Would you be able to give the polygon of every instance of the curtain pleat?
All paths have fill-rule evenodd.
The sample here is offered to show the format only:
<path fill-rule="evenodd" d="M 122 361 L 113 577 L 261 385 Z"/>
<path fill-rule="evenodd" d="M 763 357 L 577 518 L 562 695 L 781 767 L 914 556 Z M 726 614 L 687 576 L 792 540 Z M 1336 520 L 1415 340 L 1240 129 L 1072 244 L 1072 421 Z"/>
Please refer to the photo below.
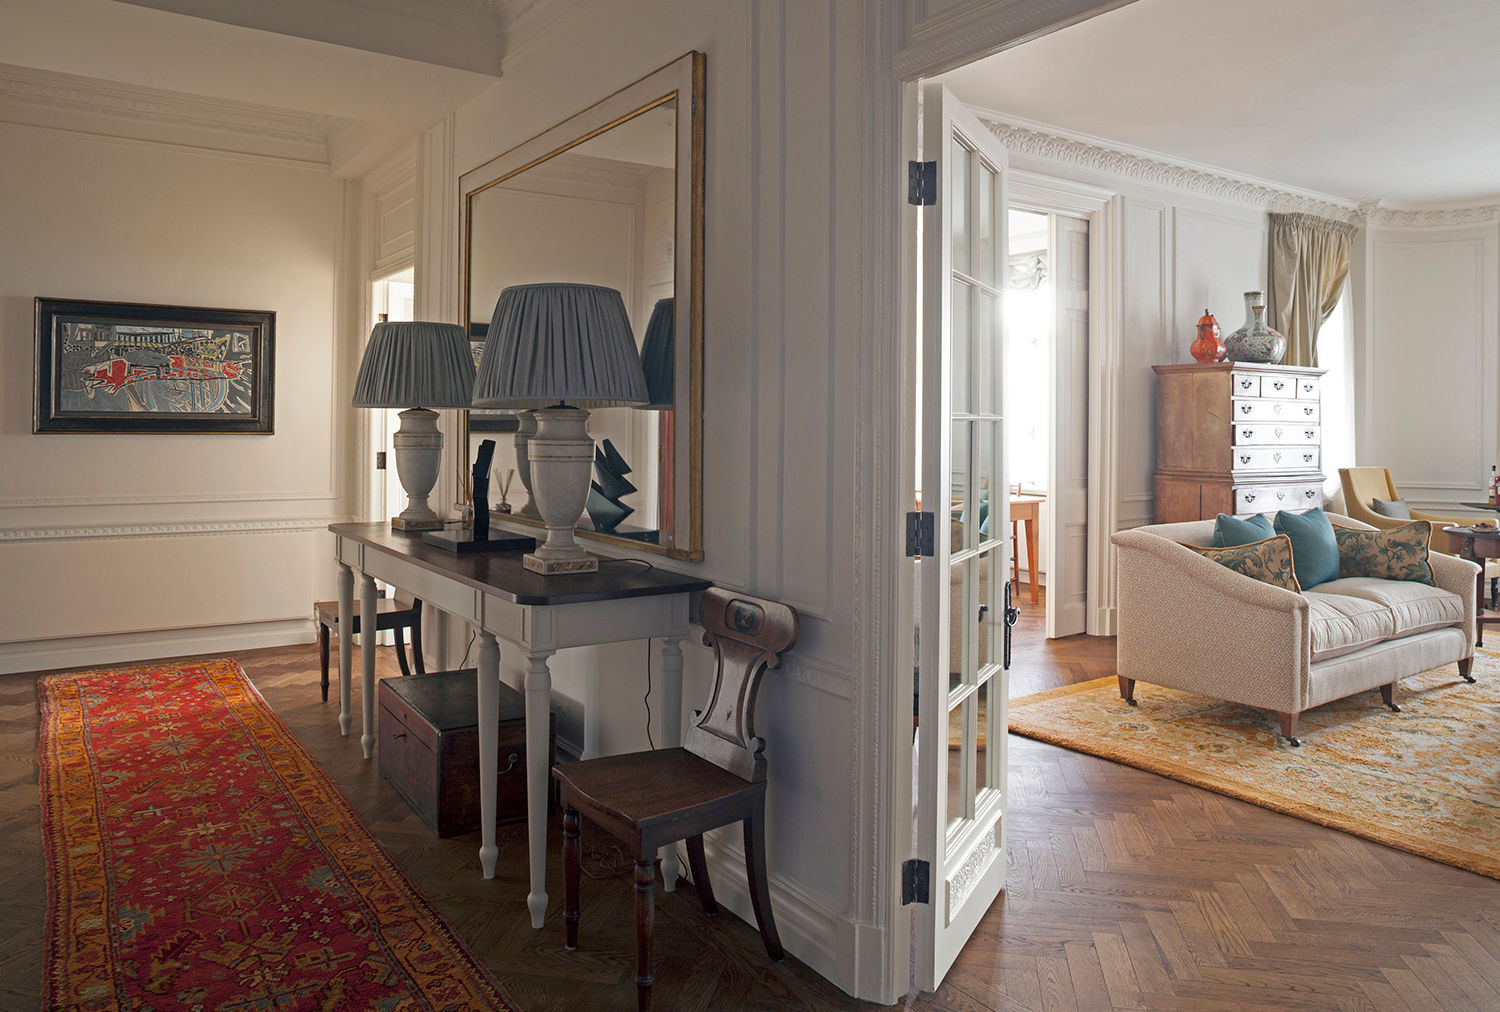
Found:
<path fill-rule="evenodd" d="M 1350 254 L 1355 228 L 1352 224 L 1301 213 L 1271 214 L 1270 285 L 1269 292 L 1273 326 L 1287 337 L 1286 365 L 1317 366 L 1316 343 L 1318 330 L 1337 305 L 1349 272 Z"/>

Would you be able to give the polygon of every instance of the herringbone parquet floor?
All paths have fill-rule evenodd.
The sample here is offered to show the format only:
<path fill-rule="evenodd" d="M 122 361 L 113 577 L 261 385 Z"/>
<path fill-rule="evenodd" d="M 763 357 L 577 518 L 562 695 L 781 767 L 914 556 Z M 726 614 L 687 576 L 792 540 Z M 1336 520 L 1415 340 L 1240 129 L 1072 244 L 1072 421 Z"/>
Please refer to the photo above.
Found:
<path fill-rule="evenodd" d="M 922 1010 L 1223 1009 L 1500 1009 L 1500 883 L 1142 772 L 1026 739 L 1012 738 L 1009 884 L 936 994 L 910 997 L 905 1007 Z M 525 915 L 524 833 L 519 825 L 501 827 L 500 875 L 481 885 L 473 862 L 477 836 L 436 841 L 360 755 L 357 739 L 336 734 L 336 706 L 318 703 L 315 647 L 245 652 L 238 659 L 278 713 L 328 771 L 372 830 L 526 1010 L 634 1008 L 629 874 L 606 881 L 610 854 L 595 854 L 584 887 L 584 948 L 568 954 L 555 921 L 534 933 Z M 658 1007 L 666 1009 L 864 1009 L 793 959 L 780 967 L 767 963 L 756 931 L 731 915 L 705 918 L 687 890 L 657 896 Z M 0 1008 L 25 1012 L 39 1007 L 44 890 L 35 754 L 38 715 L 33 675 L 0 677 L 0 914 Z M 1113 641 L 1078 637 L 1047 643 L 1040 638 L 1039 611 L 1026 607 L 1012 674 L 1013 696 L 1113 673 Z M 392 658 L 381 656 L 382 674 L 395 674 Z"/>

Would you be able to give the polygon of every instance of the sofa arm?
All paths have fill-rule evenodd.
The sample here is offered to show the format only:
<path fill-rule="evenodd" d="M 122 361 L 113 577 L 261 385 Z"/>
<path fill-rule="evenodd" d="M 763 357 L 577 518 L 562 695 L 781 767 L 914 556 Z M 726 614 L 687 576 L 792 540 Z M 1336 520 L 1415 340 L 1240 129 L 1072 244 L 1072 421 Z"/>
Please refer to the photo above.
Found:
<path fill-rule="evenodd" d="M 1117 672 L 1120 676 L 1282 712 L 1300 712 L 1309 696 L 1310 638 L 1307 601 L 1301 595 L 1239 574 L 1166 538 L 1139 531 L 1121 531 L 1111 538 L 1118 552 Z"/>
<path fill-rule="evenodd" d="M 1475 563 L 1458 557 L 1429 551 L 1428 560 L 1432 568 L 1436 587 L 1459 595 L 1464 601 L 1464 626 L 1472 657 L 1472 646 L 1476 639 L 1477 612 L 1478 606 L 1477 581 L 1480 569 Z"/>

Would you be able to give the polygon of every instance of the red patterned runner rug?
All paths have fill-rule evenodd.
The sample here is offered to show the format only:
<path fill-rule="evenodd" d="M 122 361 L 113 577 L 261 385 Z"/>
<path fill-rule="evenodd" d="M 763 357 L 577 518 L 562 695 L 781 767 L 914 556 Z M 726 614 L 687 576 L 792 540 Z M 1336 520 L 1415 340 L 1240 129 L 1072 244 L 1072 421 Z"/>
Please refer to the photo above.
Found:
<path fill-rule="evenodd" d="M 50 1010 L 205 1009 L 280 1012 L 284 1010 L 456 1010 L 516 1008 L 366 830 L 334 785 L 271 710 L 232 659 L 51 675 L 40 680 L 42 819 L 49 883 L 44 1007 Z"/>

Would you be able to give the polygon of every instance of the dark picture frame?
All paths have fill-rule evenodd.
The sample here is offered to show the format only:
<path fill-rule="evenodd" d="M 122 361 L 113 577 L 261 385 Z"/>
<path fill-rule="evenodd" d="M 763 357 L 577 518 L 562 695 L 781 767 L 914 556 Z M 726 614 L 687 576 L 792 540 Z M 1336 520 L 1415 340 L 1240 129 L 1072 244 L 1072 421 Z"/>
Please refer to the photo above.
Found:
<path fill-rule="evenodd" d="M 270 434 L 274 433 L 274 382 L 275 312 L 47 298 L 36 297 L 34 315 L 35 339 L 33 433 L 217 433 Z"/>
<path fill-rule="evenodd" d="M 485 432 L 492 433 L 515 432 L 519 427 L 519 421 L 514 411 L 498 409 L 470 408 L 468 412 L 469 423 L 468 428 L 470 432 Z M 470 344 L 474 362 L 477 370 L 482 355 L 485 334 L 488 329 L 487 325 L 470 324 Z M 477 330 L 480 336 L 476 339 L 474 335 Z"/>

